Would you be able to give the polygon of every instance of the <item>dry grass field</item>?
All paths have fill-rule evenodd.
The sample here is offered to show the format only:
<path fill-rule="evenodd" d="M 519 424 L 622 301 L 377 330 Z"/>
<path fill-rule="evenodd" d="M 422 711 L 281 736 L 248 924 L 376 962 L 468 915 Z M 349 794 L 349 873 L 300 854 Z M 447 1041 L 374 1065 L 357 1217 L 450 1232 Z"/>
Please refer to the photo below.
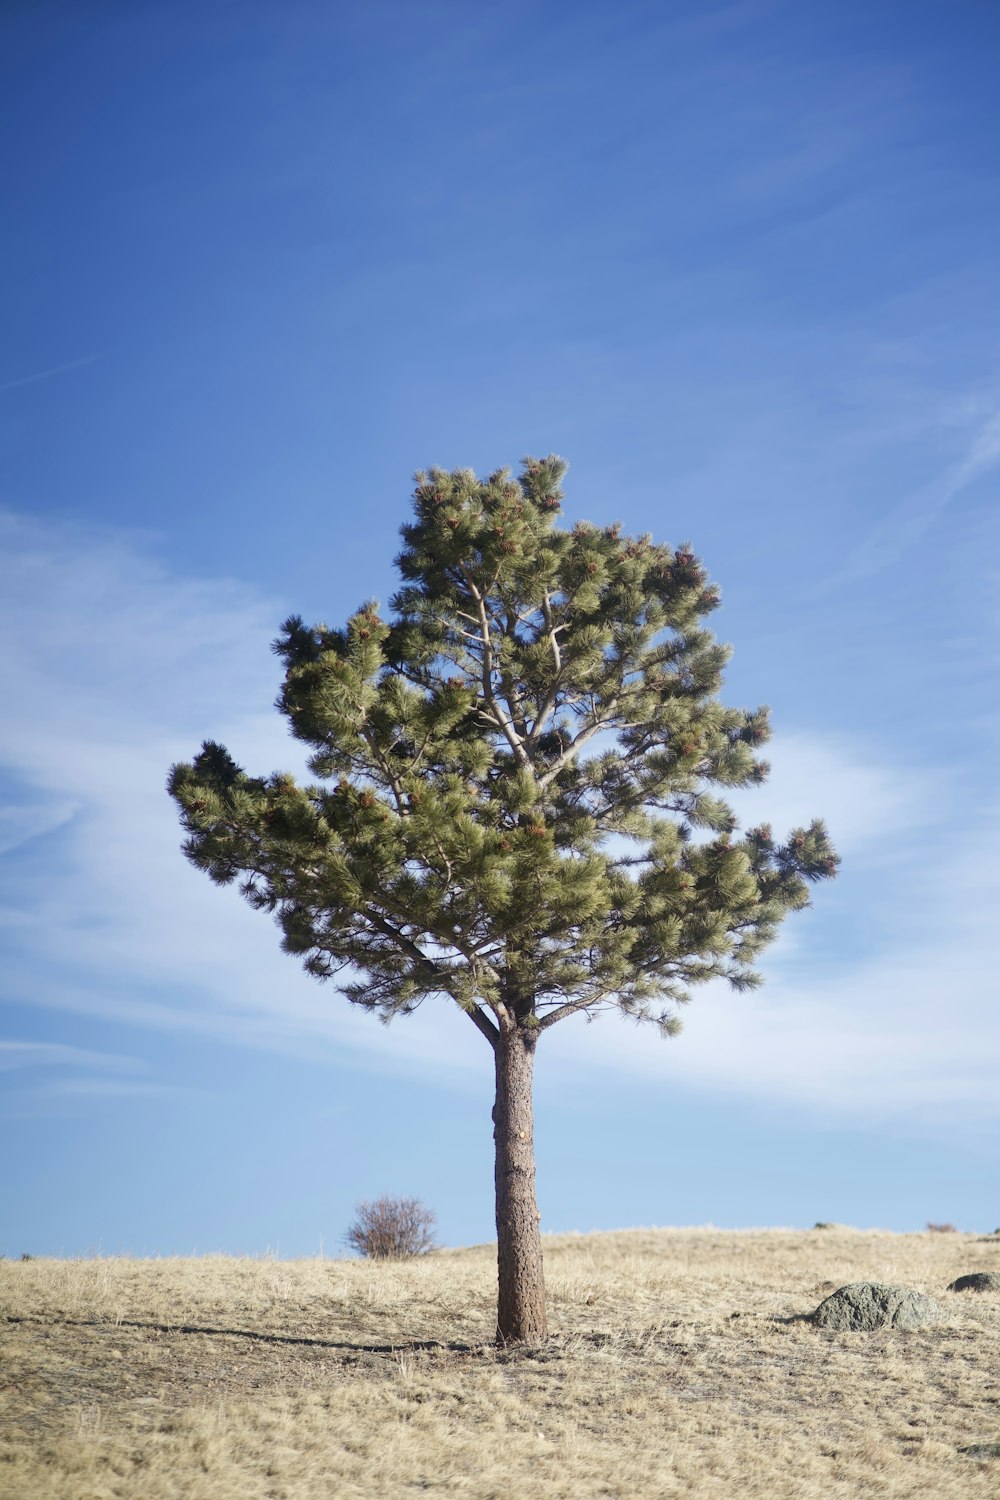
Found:
<path fill-rule="evenodd" d="M 1000 1268 L 1000 1237 L 831 1230 L 730 1232 L 704 1228 L 545 1238 L 552 1339 L 543 1349 L 505 1352 L 491 1349 L 495 1271 L 491 1246 L 443 1252 L 406 1264 L 225 1258 L 0 1262 L 0 1494 L 7 1500 L 341 1500 L 435 1495 L 553 1500 L 557 1497 L 796 1497 L 998 1497 L 1000 1459 L 977 1459 L 958 1450 L 1000 1440 L 1000 1296 L 945 1293 L 945 1285 L 963 1272 Z M 946 1312 L 941 1326 L 917 1332 L 830 1334 L 797 1320 L 838 1285 L 868 1279 L 903 1283 L 938 1297 Z"/>

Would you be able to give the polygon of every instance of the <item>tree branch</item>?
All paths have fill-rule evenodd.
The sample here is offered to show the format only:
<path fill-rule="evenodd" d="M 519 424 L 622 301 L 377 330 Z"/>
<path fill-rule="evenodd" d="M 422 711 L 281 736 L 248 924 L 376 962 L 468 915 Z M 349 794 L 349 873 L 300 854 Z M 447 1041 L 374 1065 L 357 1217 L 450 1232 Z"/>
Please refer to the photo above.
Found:
<path fill-rule="evenodd" d="M 372 910 L 367 904 L 358 914 L 368 921 L 375 930 L 393 941 L 402 952 L 435 974 L 439 972 L 438 965 L 421 950 L 418 945 L 379 913 Z"/>
<path fill-rule="evenodd" d="M 481 631 L 480 638 L 483 646 L 482 681 L 484 696 L 493 720 L 505 736 L 520 766 L 525 769 L 533 769 L 531 761 L 514 726 L 495 697 L 492 678 L 493 668 L 493 645 L 490 635 L 490 627 L 484 598 L 464 564 L 461 564 L 461 573 L 477 606 Z"/>
<path fill-rule="evenodd" d="M 467 1010 L 463 1005 L 462 1008 L 494 1049 L 499 1039 L 500 1033 L 499 1029 L 487 1016 L 479 1006 L 475 1006 Z"/>
<path fill-rule="evenodd" d="M 604 1003 L 610 997 L 605 991 L 597 996 L 567 1002 L 557 1007 L 538 1020 L 536 1028 L 539 1032 L 547 1029 L 558 1021 L 567 1016 Z"/>
<path fill-rule="evenodd" d="M 547 787 L 558 774 L 574 757 L 578 749 L 603 730 L 612 727 L 614 719 L 602 718 L 593 723 L 576 735 L 569 745 L 543 775 L 538 778 L 538 783 L 541 788 Z M 617 706 L 613 702 L 609 707 L 613 708 Z"/>
<path fill-rule="evenodd" d="M 406 805 L 404 795 L 400 781 L 394 773 L 377 743 L 374 735 L 368 727 L 361 730 L 361 736 L 368 745 L 372 755 L 386 778 L 389 787 L 395 800 L 398 813 L 402 816 L 406 816 L 409 810 Z"/>
<path fill-rule="evenodd" d="M 531 731 L 527 738 L 529 743 L 534 743 L 543 729 L 557 702 L 562 679 L 562 656 L 557 636 L 560 631 L 568 628 L 566 624 L 556 625 L 554 621 L 549 593 L 546 589 L 542 612 L 554 658 L 555 668 L 555 675 L 551 688 L 539 705 Z"/>
<path fill-rule="evenodd" d="M 609 698 L 604 706 L 604 714 L 581 731 L 542 776 L 538 777 L 538 787 L 545 788 L 574 757 L 578 750 L 598 733 L 615 725 L 617 713 L 624 707 L 624 701 L 630 684 L 623 684 L 617 694 Z M 626 721 L 617 725 L 621 731 L 633 727 Z"/>

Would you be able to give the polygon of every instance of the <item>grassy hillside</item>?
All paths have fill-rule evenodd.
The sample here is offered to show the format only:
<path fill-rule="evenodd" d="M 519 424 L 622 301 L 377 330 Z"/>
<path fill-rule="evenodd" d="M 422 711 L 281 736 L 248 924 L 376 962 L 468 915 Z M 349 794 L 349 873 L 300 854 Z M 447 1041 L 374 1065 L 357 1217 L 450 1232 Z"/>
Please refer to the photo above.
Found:
<path fill-rule="evenodd" d="M 1000 1268 L 1000 1244 L 969 1235 L 868 1233 L 839 1228 L 821 1231 L 641 1230 L 544 1241 L 553 1337 L 541 1350 L 500 1352 L 490 1348 L 495 1293 L 493 1247 L 448 1251 L 402 1266 L 328 1260 L 289 1262 L 227 1258 L 0 1262 L 0 1495 L 6 1500 L 271 1500 L 389 1500 L 418 1494 L 528 1500 L 599 1496 L 644 1500 L 670 1496 L 727 1497 L 995 1497 L 1000 1491 L 1000 1459 L 980 1461 L 957 1452 L 964 1445 L 1000 1441 L 1000 1296 L 945 1293 L 945 1284 L 966 1271 Z M 946 1311 L 942 1326 L 912 1333 L 830 1334 L 795 1320 L 843 1282 L 866 1279 L 898 1281 L 938 1297 Z"/>

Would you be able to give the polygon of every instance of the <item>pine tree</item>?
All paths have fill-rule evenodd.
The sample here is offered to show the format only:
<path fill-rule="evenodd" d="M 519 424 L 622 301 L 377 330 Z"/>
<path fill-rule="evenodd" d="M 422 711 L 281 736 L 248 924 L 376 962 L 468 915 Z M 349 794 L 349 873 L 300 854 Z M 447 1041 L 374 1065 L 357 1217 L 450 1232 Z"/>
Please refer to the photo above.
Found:
<path fill-rule="evenodd" d="M 838 859 L 819 820 L 779 844 L 765 825 L 739 835 L 731 808 L 707 789 L 758 785 L 769 768 L 754 752 L 769 738 L 768 711 L 727 708 L 716 698 L 728 652 L 701 623 L 719 599 L 692 550 L 623 535 L 618 525 L 557 527 L 564 461 L 526 459 L 518 481 L 505 468 L 480 481 L 470 470 L 420 472 L 397 566 L 402 582 L 385 618 L 374 601 L 363 604 L 341 630 L 288 618 L 274 647 L 286 668 L 278 706 L 311 753 L 312 786 L 298 786 L 290 775 L 249 776 L 221 745 L 207 741 L 193 763 L 174 766 L 169 783 L 187 834 L 185 854 L 219 884 L 237 883 L 250 905 L 276 915 L 284 945 L 318 979 L 335 978 L 348 999 L 387 1020 L 411 1012 L 428 996 L 447 996 L 467 1015 L 495 1053 L 494 1135 L 500 1343 L 538 1342 L 547 1332 L 532 1128 L 532 1069 L 538 1039 L 568 1015 L 613 1008 L 672 1036 L 692 986 L 720 976 L 741 991 L 761 982 L 751 963 L 788 912 L 808 905 L 808 883 L 835 874 Z"/>

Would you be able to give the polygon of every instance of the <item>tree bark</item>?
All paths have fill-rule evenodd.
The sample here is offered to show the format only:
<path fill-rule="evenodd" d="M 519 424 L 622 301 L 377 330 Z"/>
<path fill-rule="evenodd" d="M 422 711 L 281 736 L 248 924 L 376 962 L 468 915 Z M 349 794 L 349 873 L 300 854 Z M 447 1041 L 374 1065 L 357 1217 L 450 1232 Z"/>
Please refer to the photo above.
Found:
<path fill-rule="evenodd" d="M 498 1317 L 497 1344 L 541 1343 L 547 1335 L 541 1241 L 535 1193 L 532 1092 L 533 1063 L 536 1038 L 533 1033 L 516 1025 L 502 1029 L 495 1045 L 496 1073 L 496 1102 L 494 1110 L 496 1213 L 498 1248 Z"/>

